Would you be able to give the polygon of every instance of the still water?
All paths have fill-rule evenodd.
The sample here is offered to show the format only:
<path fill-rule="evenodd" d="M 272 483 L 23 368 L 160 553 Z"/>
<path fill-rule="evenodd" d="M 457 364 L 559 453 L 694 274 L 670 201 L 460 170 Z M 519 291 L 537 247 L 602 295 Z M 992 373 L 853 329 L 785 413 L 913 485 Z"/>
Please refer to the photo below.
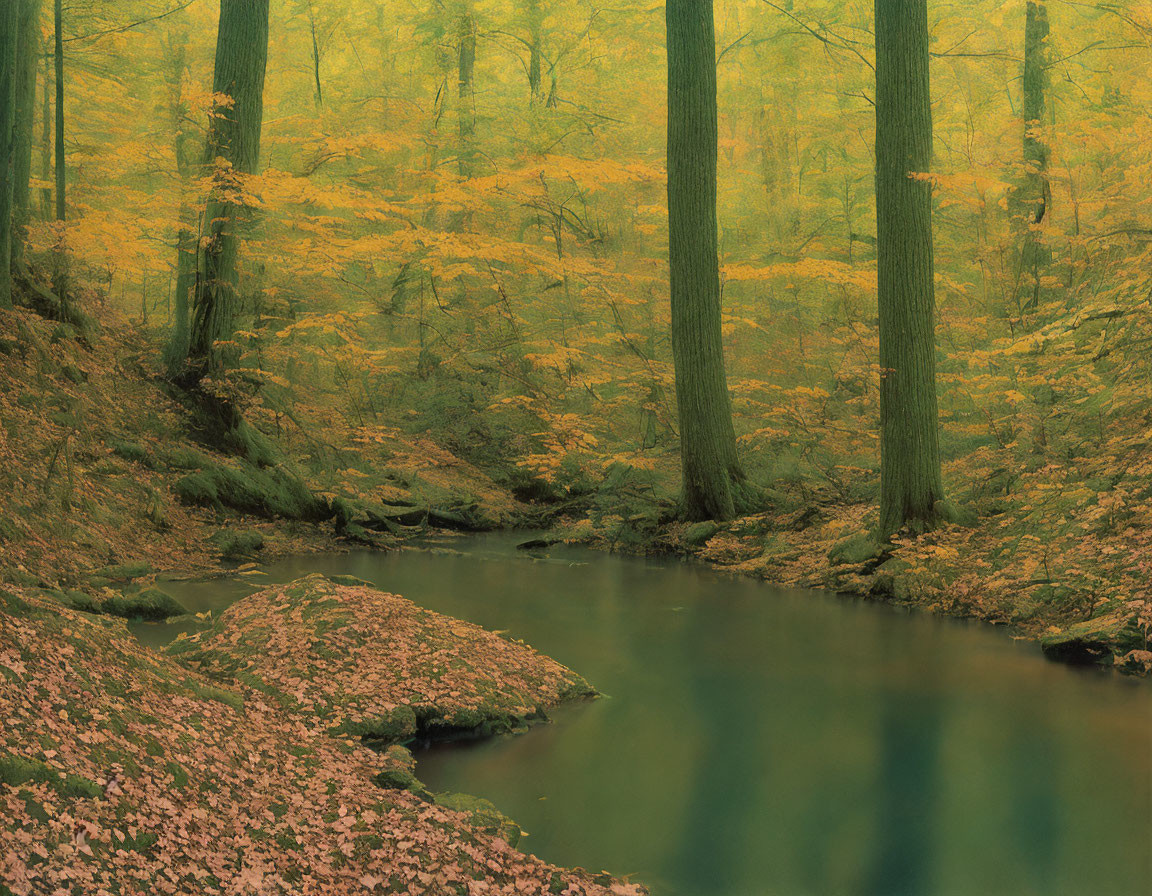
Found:
<path fill-rule="evenodd" d="M 1026 896 L 1032 894 L 1139 896 L 1152 892 L 1152 686 L 1048 663 L 1033 646 L 987 627 L 940 620 L 822 594 L 778 589 L 677 562 L 656 562 L 559 547 L 539 556 L 515 550 L 515 536 L 446 540 L 422 550 L 302 558 L 273 565 L 247 579 L 165 586 L 194 610 L 222 608 L 257 585 L 314 572 L 356 575 L 435 610 L 511 633 L 582 673 L 607 697 L 554 712 L 555 723 L 515 738 L 432 749 L 420 757 L 418 773 L 431 789 L 468 792 L 488 798 L 529 832 L 520 847 L 552 862 L 629 875 L 651 887 L 655 896 L 935 896 Z M 161 644 L 184 626 L 179 623 L 135 627 L 144 640 Z"/>

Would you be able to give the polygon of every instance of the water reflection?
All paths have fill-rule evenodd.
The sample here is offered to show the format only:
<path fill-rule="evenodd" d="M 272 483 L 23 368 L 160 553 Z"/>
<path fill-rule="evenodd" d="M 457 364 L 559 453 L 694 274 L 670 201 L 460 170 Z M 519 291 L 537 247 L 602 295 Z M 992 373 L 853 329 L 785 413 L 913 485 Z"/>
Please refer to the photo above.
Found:
<path fill-rule="evenodd" d="M 583 673 L 610 697 L 558 712 L 556 723 L 519 738 L 430 752 L 421 759 L 419 774 L 435 789 L 468 791 L 492 800 L 531 833 L 521 846 L 553 862 L 635 874 L 663 896 L 902 896 L 988 896 L 1145 894 L 1152 875 L 1152 688 L 1140 684 L 1049 664 L 1033 648 L 984 627 L 962 625 L 832 597 L 779 590 L 675 563 L 659 564 L 560 548 L 538 561 L 516 552 L 511 539 L 498 537 L 458 543 L 467 550 L 308 558 L 268 568 L 269 579 L 284 580 L 312 571 L 357 575 L 430 607 L 520 637 Z M 251 585 L 209 582 L 176 594 L 197 609 L 224 606 Z M 159 641 L 174 631 L 152 626 L 144 635 Z"/>

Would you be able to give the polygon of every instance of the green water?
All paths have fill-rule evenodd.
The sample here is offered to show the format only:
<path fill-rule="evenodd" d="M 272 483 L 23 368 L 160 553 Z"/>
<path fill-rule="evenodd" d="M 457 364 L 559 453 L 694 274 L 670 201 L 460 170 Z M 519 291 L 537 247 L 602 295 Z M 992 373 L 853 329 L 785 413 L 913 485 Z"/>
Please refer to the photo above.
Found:
<path fill-rule="evenodd" d="M 443 542 L 455 549 L 305 558 L 273 566 L 255 582 L 281 581 L 313 571 L 358 575 L 430 608 L 512 633 L 581 672 L 609 697 L 558 711 L 554 723 L 515 738 L 435 749 L 421 756 L 418 773 L 432 789 L 470 792 L 488 798 L 530 832 L 520 847 L 552 862 L 635 876 L 660 896 L 698 896 L 950 894 L 980 896 L 1043 894 L 1134 896 L 1152 892 L 1152 687 L 1114 676 L 1047 663 L 1033 646 L 987 627 L 944 621 L 826 595 L 777 589 L 674 562 L 655 563 L 561 547 L 537 558 L 516 551 L 510 535 Z M 196 610 L 225 606 L 251 586 L 228 581 L 170 588 Z M 165 641 L 181 626 L 137 626 L 147 641 Z"/>

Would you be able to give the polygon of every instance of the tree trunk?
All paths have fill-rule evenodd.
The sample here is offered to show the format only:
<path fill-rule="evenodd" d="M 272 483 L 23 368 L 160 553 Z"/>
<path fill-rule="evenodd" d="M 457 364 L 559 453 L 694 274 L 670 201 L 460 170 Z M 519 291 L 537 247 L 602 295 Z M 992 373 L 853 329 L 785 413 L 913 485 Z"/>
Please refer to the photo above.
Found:
<path fill-rule="evenodd" d="M 460 6 L 458 19 L 457 76 L 458 80 L 457 101 L 457 167 L 460 178 L 469 179 L 473 176 L 475 164 L 475 131 L 474 72 L 476 53 L 476 32 L 475 21 L 468 4 L 464 2 Z M 472 215 L 468 210 L 458 210 L 449 217 L 448 228 L 453 231 L 469 230 Z"/>
<path fill-rule="evenodd" d="M 541 91 L 542 71 L 541 62 L 542 46 L 542 14 L 540 6 L 540 0 L 528 0 L 528 8 L 529 42 L 530 54 L 528 74 L 530 90 L 530 104 L 534 107 L 539 101 Z"/>
<path fill-rule="evenodd" d="M 14 115 L 17 92 L 17 70 L 20 3 L 15 0 L 7 0 L 0 9 L 0 307 L 11 307 L 13 287 L 12 268 L 13 206 L 15 164 Z"/>
<path fill-rule="evenodd" d="M 474 72 L 476 53 L 476 32 L 474 19 L 469 9 L 465 6 L 459 18 L 458 81 L 458 125 L 459 147 L 458 167 L 461 178 L 470 178 L 473 172 L 475 123 L 474 94 Z"/>
<path fill-rule="evenodd" d="M 239 282 L 237 266 L 239 206 L 227 197 L 238 187 L 238 177 L 256 172 L 259 161 L 263 96 L 268 44 L 269 0 L 222 0 L 215 60 L 213 93 L 229 99 L 213 109 L 204 160 L 205 170 L 214 174 L 216 182 L 204 212 L 189 347 L 189 372 L 194 382 L 213 369 L 221 369 L 232 353 L 224 346 L 232 340 L 239 297 Z"/>
<path fill-rule="evenodd" d="M 323 98 L 320 71 L 320 53 L 314 7 L 310 1 L 309 6 L 309 13 L 312 47 L 312 56 L 316 106 L 319 108 L 323 106 Z"/>
<path fill-rule="evenodd" d="M 936 517 L 943 494 L 939 448 L 936 382 L 934 270 L 931 213 L 931 184 L 927 179 L 932 151 L 927 0 L 876 0 L 876 187 L 881 386 L 881 532 L 887 537 L 912 520 L 930 524 Z"/>
<path fill-rule="evenodd" d="M 56 192 L 56 220 L 62 222 L 66 220 L 66 205 L 65 149 L 64 142 L 65 127 L 64 108 L 64 65 L 62 23 L 62 0 L 55 0 L 54 19 L 55 53 L 55 94 L 56 98 L 55 115 L 55 170 Z"/>
<path fill-rule="evenodd" d="M 16 72 L 16 86 L 14 132 L 14 157 L 13 236 L 12 261 L 14 269 L 19 270 L 24 263 L 27 228 L 30 217 L 31 195 L 30 187 L 33 143 L 33 128 L 39 46 L 40 0 L 22 0 L 20 5 L 19 44 Z"/>
<path fill-rule="evenodd" d="M 1021 282 L 1030 285 L 1030 294 L 1024 304 L 1026 310 L 1033 310 L 1039 302 L 1040 290 L 1039 286 L 1043 271 L 1050 261 L 1050 255 L 1035 228 L 1042 224 L 1050 211 L 1051 193 L 1048 172 L 1050 152 L 1044 133 L 1044 124 L 1049 84 L 1049 23 L 1046 3 L 1041 0 L 1029 0 L 1026 13 L 1024 73 L 1023 78 L 1023 110 L 1024 125 L 1023 148 L 1024 171 L 1022 184 L 1017 194 L 1017 215 L 1020 232 L 1020 258 Z"/>
<path fill-rule="evenodd" d="M 41 211 L 43 220 L 50 220 L 52 213 L 52 189 L 50 185 L 52 180 L 52 118 L 51 99 L 52 75 L 52 55 L 44 51 L 43 61 L 42 113 L 41 122 L 41 179 L 44 184 L 41 189 Z"/>
<path fill-rule="evenodd" d="M 169 36 L 168 45 L 170 66 L 168 72 L 169 104 L 169 117 L 174 136 L 174 149 L 182 196 L 176 242 L 177 261 L 174 305 L 172 309 L 172 328 L 164 359 L 171 375 L 176 375 L 186 359 L 189 345 L 189 312 L 192 291 L 195 284 L 197 245 L 196 215 L 186 200 L 189 185 L 195 174 L 195 165 L 193 161 L 192 136 L 187 125 L 190 108 L 184 93 L 184 82 L 188 28 L 183 28 Z"/>
<path fill-rule="evenodd" d="M 680 425 L 683 480 L 682 513 L 691 520 L 728 519 L 735 515 L 744 478 L 737 457 L 730 398 L 724 372 L 717 234 L 717 164 L 718 140 L 715 43 L 712 0 L 668 0 L 666 7 L 668 71 L 668 141 L 667 145 L 671 306 L 671 330 Z"/>

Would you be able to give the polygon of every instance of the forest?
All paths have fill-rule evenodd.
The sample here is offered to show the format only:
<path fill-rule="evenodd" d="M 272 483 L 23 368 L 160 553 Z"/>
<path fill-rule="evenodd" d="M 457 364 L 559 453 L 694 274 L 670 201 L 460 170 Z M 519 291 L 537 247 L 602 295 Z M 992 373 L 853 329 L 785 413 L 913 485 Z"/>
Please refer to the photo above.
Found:
<path fill-rule="evenodd" d="M 297 0 L 0 0 L 0 894 L 564 894 L 568 896 L 996 896 L 1146 892 L 1152 868 L 1152 10 L 1150 0 Z"/>

